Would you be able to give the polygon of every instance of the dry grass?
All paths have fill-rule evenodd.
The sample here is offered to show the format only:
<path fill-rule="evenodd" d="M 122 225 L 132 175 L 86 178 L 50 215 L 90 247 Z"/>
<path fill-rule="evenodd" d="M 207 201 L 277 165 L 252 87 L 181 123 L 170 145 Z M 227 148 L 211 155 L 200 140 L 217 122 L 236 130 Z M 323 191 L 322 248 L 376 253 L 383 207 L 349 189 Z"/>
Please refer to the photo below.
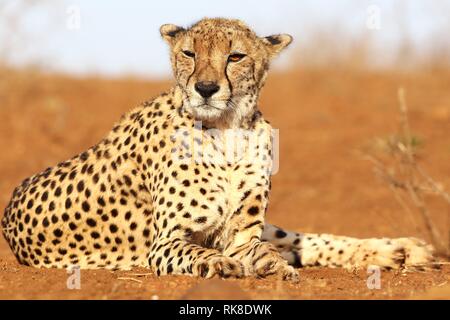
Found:
<path fill-rule="evenodd" d="M 362 143 L 375 136 L 395 130 L 393 118 L 397 117 L 395 90 L 402 83 L 408 91 L 409 119 L 422 138 L 413 140 L 424 147 L 414 149 L 415 160 L 444 185 L 450 185 L 450 137 L 448 133 L 450 110 L 449 73 L 442 71 L 430 73 L 365 72 L 322 68 L 318 70 L 298 71 L 270 75 L 261 100 L 261 108 L 265 116 L 280 133 L 280 171 L 274 176 L 268 221 L 297 231 L 333 233 L 359 237 L 378 237 L 423 236 L 423 228 L 416 229 L 399 207 L 385 183 L 377 184 L 370 169 L 372 165 L 356 156 L 353 150 L 359 150 Z M 129 79 L 74 78 L 69 76 L 44 74 L 33 71 L 10 70 L 0 76 L 2 83 L 0 110 L 0 208 L 4 208 L 14 188 L 22 179 L 83 151 L 104 137 L 121 115 L 140 102 L 157 95 L 171 86 L 170 82 L 154 82 Z M 159 278 L 146 274 L 147 270 L 117 273 L 106 270 L 82 271 L 82 291 L 65 290 L 67 274 L 64 270 L 37 270 L 18 265 L 4 240 L 0 238 L 0 297 L 15 298 L 150 298 L 155 295 L 162 299 L 194 296 L 193 290 L 203 297 L 209 296 L 216 286 L 196 287 L 200 283 L 197 279 L 179 277 Z M 217 287 L 219 292 L 240 292 L 252 298 L 405 298 L 446 281 L 450 270 L 446 265 L 440 272 L 399 274 L 394 272 L 383 273 L 382 291 L 367 290 L 365 272 L 354 274 L 341 270 L 315 269 L 301 270 L 300 285 L 280 284 L 274 279 L 259 281 L 251 279 L 228 283 L 230 288 Z M 444 233 L 445 218 L 442 213 L 449 209 L 428 192 L 423 192 L 429 214 L 440 234 Z M 411 205 L 417 221 L 421 217 Z M 404 196 L 405 192 L 399 189 L 398 193 Z"/>
<path fill-rule="evenodd" d="M 399 88 L 398 95 L 400 116 L 400 134 L 393 139 L 383 140 L 378 139 L 378 146 L 382 146 L 383 151 L 389 155 L 388 161 L 382 159 L 374 153 L 365 153 L 364 157 L 373 163 L 376 175 L 386 182 L 388 186 L 401 206 L 412 221 L 418 230 L 424 229 L 428 238 L 436 249 L 436 254 L 444 256 L 448 258 L 450 255 L 450 225 L 448 225 L 445 236 L 439 232 L 435 222 L 432 217 L 425 195 L 431 194 L 439 197 L 449 205 L 448 216 L 448 221 L 450 221 L 450 194 L 446 192 L 442 184 L 432 178 L 418 162 L 417 151 L 419 144 L 418 140 L 412 136 L 408 114 L 408 109 L 405 96 L 405 89 Z"/>

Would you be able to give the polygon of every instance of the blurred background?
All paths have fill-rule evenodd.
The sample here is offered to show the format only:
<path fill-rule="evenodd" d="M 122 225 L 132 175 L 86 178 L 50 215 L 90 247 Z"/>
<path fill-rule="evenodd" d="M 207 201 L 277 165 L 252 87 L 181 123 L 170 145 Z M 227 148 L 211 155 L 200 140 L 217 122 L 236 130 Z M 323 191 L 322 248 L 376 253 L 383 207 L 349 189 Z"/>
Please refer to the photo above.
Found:
<path fill-rule="evenodd" d="M 67 0 L 60 1 L 52 0 L 0 0 L 0 56 L 3 62 L 16 66 L 39 66 L 48 71 L 61 71 L 80 75 L 99 74 L 107 76 L 136 75 L 147 78 L 167 77 L 170 73 L 166 47 L 159 35 L 159 26 L 165 23 L 172 23 L 188 26 L 203 17 L 223 17 L 238 18 L 248 23 L 259 34 L 264 36 L 279 32 L 288 32 L 295 36 L 295 41 L 290 52 L 277 62 L 277 67 L 302 66 L 333 66 L 345 64 L 357 67 L 388 67 L 409 68 L 421 66 L 433 67 L 438 63 L 448 65 L 450 60 L 450 1 L 400 0 L 341 0 L 332 2 L 325 0 L 284 0 L 244 1 L 234 0 L 211 2 L 206 0 L 153 2 L 138 0 L 127 2 L 116 0 L 109 1 Z"/>
<path fill-rule="evenodd" d="M 360 155 L 367 148 L 382 153 L 379 142 L 398 135 L 399 115 L 397 92 L 399 87 L 405 87 L 414 140 L 421 163 L 446 189 L 450 182 L 450 1 L 400 0 L 333 0 L 177 1 L 112 1 L 0 0 L 0 207 L 4 208 L 14 188 L 23 179 L 74 155 L 97 143 L 123 114 L 139 103 L 168 89 L 172 83 L 167 49 L 158 32 L 160 24 L 171 23 L 188 26 L 203 17 L 229 17 L 242 19 L 261 36 L 277 33 L 291 33 L 296 41 L 275 63 L 261 98 L 261 108 L 265 115 L 280 132 L 280 169 L 274 180 L 268 218 L 271 222 L 300 231 L 336 233 L 362 237 L 413 235 L 428 239 L 420 216 L 411 217 L 415 209 L 412 204 L 408 213 L 385 183 L 374 175 L 373 165 Z M 443 237 L 448 238 L 449 205 L 432 195 L 426 195 L 427 206 Z M 8 252 L 3 240 L 0 244 L 0 254 Z"/>

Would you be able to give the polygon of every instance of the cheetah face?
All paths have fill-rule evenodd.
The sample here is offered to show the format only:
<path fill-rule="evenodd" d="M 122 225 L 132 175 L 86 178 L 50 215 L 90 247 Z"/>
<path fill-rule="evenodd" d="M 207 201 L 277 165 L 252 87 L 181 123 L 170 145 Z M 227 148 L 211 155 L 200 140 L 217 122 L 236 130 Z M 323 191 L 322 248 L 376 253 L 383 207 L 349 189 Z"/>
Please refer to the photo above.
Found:
<path fill-rule="evenodd" d="M 237 125 L 254 112 L 260 90 L 264 83 L 271 58 L 275 56 L 292 41 L 292 37 L 288 35 L 278 35 L 262 38 L 258 37 L 245 24 L 238 20 L 216 19 L 204 19 L 188 29 L 168 24 L 162 26 L 160 30 L 162 37 L 169 43 L 171 50 L 171 62 L 178 86 L 182 91 L 184 106 L 197 120 L 212 124 L 226 123 L 230 126 Z"/>

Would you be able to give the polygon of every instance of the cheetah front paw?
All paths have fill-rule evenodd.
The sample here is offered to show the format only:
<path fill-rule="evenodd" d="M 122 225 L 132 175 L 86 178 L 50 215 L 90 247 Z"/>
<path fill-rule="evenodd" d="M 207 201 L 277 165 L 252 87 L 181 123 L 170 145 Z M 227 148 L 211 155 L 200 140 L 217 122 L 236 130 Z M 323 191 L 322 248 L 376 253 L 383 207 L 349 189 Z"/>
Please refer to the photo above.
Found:
<path fill-rule="evenodd" d="M 259 277 L 263 278 L 272 275 L 278 275 L 281 279 L 290 281 L 295 282 L 299 282 L 299 276 L 298 271 L 293 268 L 292 266 L 288 265 L 287 261 L 283 259 L 276 249 L 269 243 L 260 243 L 260 246 L 258 248 L 257 253 L 252 263 L 254 273 Z"/>
<path fill-rule="evenodd" d="M 245 269 L 242 263 L 232 258 L 220 255 L 210 257 L 202 261 L 200 261 L 195 265 L 193 274 L 207 279 L 211 278 L 217 275 L 222 278 L 231 278 L 229 277 L 241 278 L 246 275 Z"/>

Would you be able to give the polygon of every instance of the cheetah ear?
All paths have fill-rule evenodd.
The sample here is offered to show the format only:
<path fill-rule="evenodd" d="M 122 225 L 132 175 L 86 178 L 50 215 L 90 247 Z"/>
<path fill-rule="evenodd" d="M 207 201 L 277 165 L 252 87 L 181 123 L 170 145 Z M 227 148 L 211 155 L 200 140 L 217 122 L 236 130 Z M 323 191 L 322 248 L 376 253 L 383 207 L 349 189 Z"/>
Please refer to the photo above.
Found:
<path fill-rule="evenodd" d="M 271 58 L 276 56 L 293 41 L 293 37 L 287 34 L 277 34 L 279 35 L 274 35 L 265 37 L 261 39 L 267 50 L 268 51 Z"/>
<path fill-rule="evenodd" d="M 185 32 L 185 29 L 181 27 L 177 26 L 173 24 L 165 24 L 160 27 L 160 31 L 161 35 L 166 42 L 170 45 L 173 45 L 177 36 L 181 33 Z"/>

